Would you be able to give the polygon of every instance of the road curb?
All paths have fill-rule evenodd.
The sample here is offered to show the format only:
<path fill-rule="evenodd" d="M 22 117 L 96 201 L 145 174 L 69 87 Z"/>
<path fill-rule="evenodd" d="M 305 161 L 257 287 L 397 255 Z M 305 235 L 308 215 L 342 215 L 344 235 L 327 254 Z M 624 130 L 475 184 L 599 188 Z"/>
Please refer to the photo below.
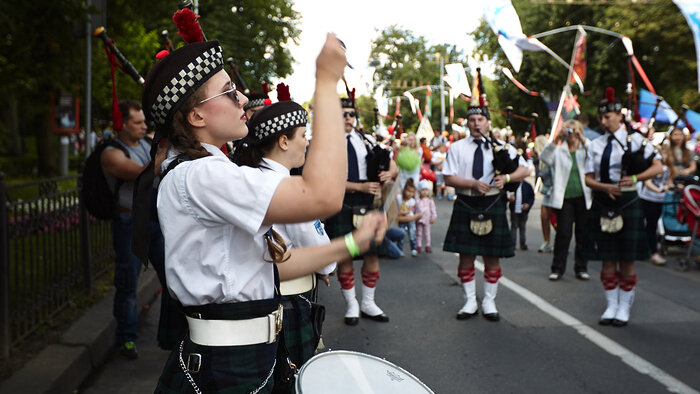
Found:
<path fill-rule="evenodd" d="M 112 315 L 112 305 L 114 294 L 113 290 L 92 307 L 61 336 L 60 343 L 50 345 L 8 379 L 0 384 L 0 392 L 35 393 L 72 393 L 97 369 L 102 365 L 114 351 L 114 334 L 116 323 Z M 139 311 L 144 312 L 144 306 L 151 303 L 157 295 L 160 285 L 154 270 L 150 269 L 141 273 L 137 295 Z"/>

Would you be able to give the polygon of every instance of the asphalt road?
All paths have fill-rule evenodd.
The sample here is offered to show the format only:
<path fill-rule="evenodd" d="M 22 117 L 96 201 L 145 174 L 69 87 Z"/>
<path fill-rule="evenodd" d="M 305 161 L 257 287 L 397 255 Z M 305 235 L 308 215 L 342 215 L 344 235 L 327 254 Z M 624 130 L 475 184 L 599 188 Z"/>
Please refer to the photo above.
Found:
<path fill-rule="evenodd" d="M 698 392 L 700 386 L 700 270 L 676 271 L 671 263 L 663 268 L 644 261 L 637 264 L 639 281 L 629 326 L 622 328 L 598 326 L 597 321 L 605 306 L 603 291 L 599 279 L 600 262 L 589 264 L 590 282 L 573 279 L 571 260 L 565 277 L 556 283 L 547 280 L 552 255 L 536 252 L 542 240 L 537 207 L 531 212 L 528 224 L 529 251 L 517 251 L 515 257 L 501 261 L 504 275 L 496 302 L 501 316 L 501 322 L 490 322 L 480 317 L 460 322 L 454 318 L 464 300 L 456 278 L 457 256 L 440 251 L 451 212 L 451 203 L 437 201 L 439 218 L 432 229 L 434 253 L 382 261 L 376 297 L 378 303 L 392 319 L 388 324 L 362 319 L 357 327 L 343 325 L 344 305 L 337 281 L 333 280 L 330 288 L 321 288 L 319 300 L 328 308 L 323 336 L 326 347 L 333 350 L 347 349 L 382 357 L 414 374 L 437 393 L 534 393 L 551 392 L 574 393 L 621 393 Z M 85 393 L 151 393 L 168 354 L 154 345 L 159 308 L 156 302 L 147 312 L 141 323 L 140 360 L 128 361 L 115 356 L 80 389 Z M 477 294 L 481 299 L 483 276 L 477 272 Z M 360 264 L 356 263 L 356 283 L 360 283 Z M 672 249 L 677 257 L 684 250 Z"/>

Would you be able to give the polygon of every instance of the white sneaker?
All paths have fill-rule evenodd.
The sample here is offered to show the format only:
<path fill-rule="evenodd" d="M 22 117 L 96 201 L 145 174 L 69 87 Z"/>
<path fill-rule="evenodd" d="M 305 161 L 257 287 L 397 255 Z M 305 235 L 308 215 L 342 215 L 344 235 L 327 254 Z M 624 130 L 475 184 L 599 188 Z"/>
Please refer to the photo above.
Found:
<path fill-rule="evenodd" d="M 414 257 L 418 256 L 417 255 L 417 249 L 416 251 L 415 249 L 411 251 L 411 255 Z"/>

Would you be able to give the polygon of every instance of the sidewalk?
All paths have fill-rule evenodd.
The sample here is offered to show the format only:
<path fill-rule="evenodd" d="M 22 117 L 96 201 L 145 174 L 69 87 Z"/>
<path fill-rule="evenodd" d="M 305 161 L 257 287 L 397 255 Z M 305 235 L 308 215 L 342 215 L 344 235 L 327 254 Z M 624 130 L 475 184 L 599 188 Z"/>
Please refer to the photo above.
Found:
<path fill-rule="evenodd" d="M 50 345 L 8 379 L 0 383 L 0 393 L 72 393 L 92 374 L 100 368 L 115 350 L 114 343 L 114 335 L 116 323 L 112 315 L 112 305 L 114 294 L 113 289 L 89 310 L 62 335 L 60 343 Z M 149 305 L 157 296 L 160 285 L 154 270 L 150 269 L 140 274 L 137 297 L 139 310 L 143 312 L 145 306 Z"/>

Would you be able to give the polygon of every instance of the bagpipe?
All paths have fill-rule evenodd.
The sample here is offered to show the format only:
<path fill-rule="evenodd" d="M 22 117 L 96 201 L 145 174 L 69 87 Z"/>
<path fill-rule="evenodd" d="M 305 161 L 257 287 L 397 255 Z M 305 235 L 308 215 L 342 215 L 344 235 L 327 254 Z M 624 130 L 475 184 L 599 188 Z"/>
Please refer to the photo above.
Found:
<path fill-rule="evenodd" d="M 484 133 L 480 133 L 493 149 L 493 159 L 492 164 L 494 168 L 496 175 L 509 174 L 517 170 L 519 166 L 519 160 L 520 154 L 516 154 L 514 158 L 510 157 L 508 146 L 507 142 L 499 142 L 493 135 L 492 131 L 489 131 L 489 138 Z M 519 187 L 521 182 L 507 182 L 504 187 L 505 191 L 515 192 Z M 511 130 L 511 116 L 513 108 L 509 105 L 506 109 L 506 129 Z"/>

